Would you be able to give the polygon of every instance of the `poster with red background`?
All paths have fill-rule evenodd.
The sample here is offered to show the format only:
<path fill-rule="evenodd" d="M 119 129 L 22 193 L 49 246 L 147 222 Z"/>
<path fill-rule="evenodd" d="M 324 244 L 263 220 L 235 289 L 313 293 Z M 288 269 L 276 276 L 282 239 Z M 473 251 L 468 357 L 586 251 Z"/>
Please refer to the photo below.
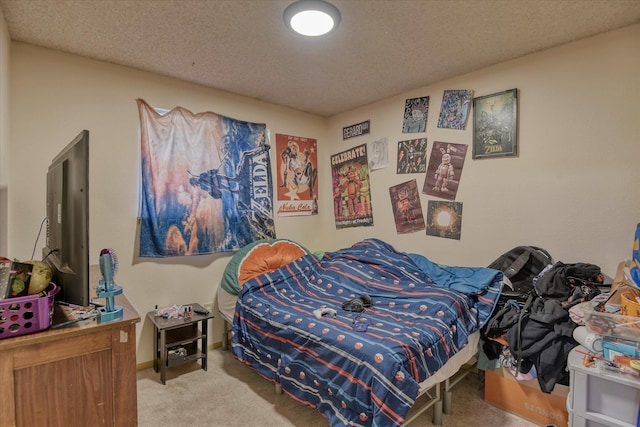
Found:
<path fill-rule="evenodd" d="M 316 139 L 280 134 L 276 134 L 277 170 L 277 188 L 276 213 L 280 216 L 313 215 L 318 213 L 317 202 L 318 187 L 317 180 L 317 143 Z"/>

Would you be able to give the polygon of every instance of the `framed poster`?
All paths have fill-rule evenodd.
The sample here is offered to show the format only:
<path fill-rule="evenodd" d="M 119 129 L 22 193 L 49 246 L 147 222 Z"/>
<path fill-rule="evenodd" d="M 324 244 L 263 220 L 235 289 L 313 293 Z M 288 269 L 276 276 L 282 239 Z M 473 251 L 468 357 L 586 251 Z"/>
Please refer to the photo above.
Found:
<path fill-rule="evenodd" d="M 517 148 L 518 144 L 517 137 L 518 118 L 517 89 L 511 89 L 499 93 L 473 98 L 473 146 L 472 159 L 511 156 L 517 156 Z"/>

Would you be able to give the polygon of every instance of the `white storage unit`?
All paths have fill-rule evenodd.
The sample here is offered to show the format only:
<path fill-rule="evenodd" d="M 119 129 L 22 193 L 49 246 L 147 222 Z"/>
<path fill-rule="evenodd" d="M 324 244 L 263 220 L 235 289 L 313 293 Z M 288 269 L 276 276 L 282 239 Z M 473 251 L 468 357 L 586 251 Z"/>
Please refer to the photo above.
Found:
<path fill-rule="evenodd" d="M 570 389 L 567 401 L 567 407 L 569 414 L 569 427 L 636 427 L 639 420 L 640 394 L 640 380 L 635 376 L 602 370 L 599 366 L 585 367 L 583 363 L 584 355 L 573 349 L 570 354 L 567 365 L 570 371 Z M 576 347 L 582 351 L 588 351 L 582 347 Z"/>

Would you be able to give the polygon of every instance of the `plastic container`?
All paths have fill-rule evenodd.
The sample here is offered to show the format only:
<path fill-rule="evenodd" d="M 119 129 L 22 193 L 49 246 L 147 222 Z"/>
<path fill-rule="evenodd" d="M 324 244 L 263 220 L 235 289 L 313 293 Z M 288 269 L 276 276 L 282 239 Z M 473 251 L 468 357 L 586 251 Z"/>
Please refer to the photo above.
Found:
<path fill-rule="evenodd" d="M 599 335 L 615 337 L 635 341 L 640 341 L 640 317 L 602 312 L 590 311 L 585 310 L 585 325 L 588 331 Z"/>
<path fill-rule="evenodd" d="M 617 372 L 610 372 L 602 369 L 599 363 L 587 368 L 583 363 L 584 355 L 574 349 L 569 354 L 567 364 L 570 374 L 570 390 L 566 405 L 570 415 L 569 427 L 634 427 L 639 416 L 640 388 L 640 381 L 637 377 Z M 579 347 L 584 352 L 586 348 Z"/>
<path fill-rule="evenodd" d="M 47 296 L 31 295 L 21 297 L 11 298 L 0 300 L 0 339 L 3 339 L 38 332 L 49 328 L 51 324 L 54 310 L 54 299 L 60 288 L 52 282 L 45 290 Z"/>

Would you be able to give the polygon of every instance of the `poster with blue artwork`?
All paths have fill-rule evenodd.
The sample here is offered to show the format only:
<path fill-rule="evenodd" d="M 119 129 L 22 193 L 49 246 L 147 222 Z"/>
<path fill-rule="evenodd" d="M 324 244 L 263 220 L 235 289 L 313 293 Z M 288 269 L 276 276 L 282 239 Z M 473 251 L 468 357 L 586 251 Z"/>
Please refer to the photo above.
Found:
<path fill-rule="evenodd" d="M 472 90 L 444 90 L 439 118 L 437 126 L 439 128 L 446 128 L 460 130 L 465 130 L 467 121 L 468 113 L 470 108 L 473 92 Z"/>
<path fill-rule="evenodd" d="M 162 114 L 142 100 L 137 99 L 141 130 L 141 186 L 139 254 L 143 257 L 191 256 L 237 250 L 247 244 L 260 239 L 276 237 L 273 216 L 273 201 L 269 149 L 266 139 L 266 125 L 237 120 L 210 112 L 194 113 L 180 106 Z"/>

